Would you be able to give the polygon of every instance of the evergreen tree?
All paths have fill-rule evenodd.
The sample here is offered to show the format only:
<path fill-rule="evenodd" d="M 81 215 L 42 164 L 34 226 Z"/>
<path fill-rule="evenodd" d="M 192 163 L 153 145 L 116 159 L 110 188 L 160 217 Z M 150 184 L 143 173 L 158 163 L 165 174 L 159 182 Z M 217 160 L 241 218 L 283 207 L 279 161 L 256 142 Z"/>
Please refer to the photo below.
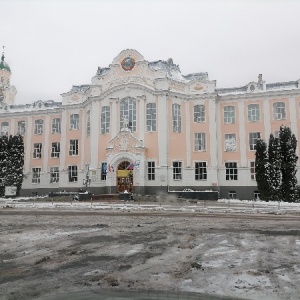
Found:
<path fill-rule="evenodd" d="M 6 175 L 8 172 L 7 166 L 8 150 L 8 140 L 7 136 L 0 136 L 0 178 L 1 182 L 0 187 L 0 197 L 2 197 L 4 196 L 6 181 Z"/>
<path fill-rule="evenodd" d="M 260 198 L 264 200 L 268 200 L 270 199 L 269 176 L 269 166 L 267 150 L 267 145 L 262 139 L 258 139 L 256 143 L 255 164 L 256 177 L 257 185 L 260 195 Z"/>
<path fill-rule="evenodd" d="M 296 166 L 298 158 L 296 154 L 297 141 L 295 135 L 291 133 L 291 129 L 288 127 L 281 126 L 280 129 L 279 139 L 280 141 L 281 167 L 281 172 L 282 180 L 280 189 L 281 191 L 281 196 L 283 201 L 295 201 L 297 197 L 297 189 Z"/>
<path fill-rule="evenodd" d="M 269 170 L 268 171 L 269 177 L 270 199 L 273 200 L 279 200 L 281 196 L 280 192 L 281 180 L 281 159 L 280 144 L 279 139 L 274 137 L 272 133 L 269 138 L 268 153 Z"/>
<path fill-rule="evenodd" d="M 17 194 L 18 196 L 22 185 L 23 179 L 24 152 L 24 147 L 23 138 L 20 134 L 15 136 L 0 136 L 0 178 L 2 178 L 2 186 L 0 186 L 0 196 L 4 196 L 5 192 L 5 186 L 17 186 Z"/>

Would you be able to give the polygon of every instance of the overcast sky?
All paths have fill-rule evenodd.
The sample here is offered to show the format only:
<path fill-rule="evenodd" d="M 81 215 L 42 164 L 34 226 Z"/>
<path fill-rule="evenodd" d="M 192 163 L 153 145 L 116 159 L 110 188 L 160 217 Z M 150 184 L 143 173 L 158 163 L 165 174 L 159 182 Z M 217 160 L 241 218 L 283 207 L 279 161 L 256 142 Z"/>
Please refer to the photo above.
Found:
<path fill-rule="evenodd" d="M 61 101 L 60 94 L 69 91 L 73 85 L 88 84 L 96 73 L 98 66 L 107 67 L 122 50 L 130 48 L 135 49 L 141 53 L 147 61 L 166 60 L 170 57 L 178 64 L 183 74 L 208 72 L 210 80 L 217 80 L 217 87 L 225 87 L 242 86 L 256 79 L 261 72 L 267 83 L 300 79 L 300 1 L 296 0 L 277 1 L 273 0 L 202 0 L 175 0 L 171 1 L 163 0 L 71 0 L 0 0 L 0 45 L 5 45 L 5 59 L 12 69 L 11 83 L 17 87 L 17 103 L 31 103 L 39 99 Z"/>

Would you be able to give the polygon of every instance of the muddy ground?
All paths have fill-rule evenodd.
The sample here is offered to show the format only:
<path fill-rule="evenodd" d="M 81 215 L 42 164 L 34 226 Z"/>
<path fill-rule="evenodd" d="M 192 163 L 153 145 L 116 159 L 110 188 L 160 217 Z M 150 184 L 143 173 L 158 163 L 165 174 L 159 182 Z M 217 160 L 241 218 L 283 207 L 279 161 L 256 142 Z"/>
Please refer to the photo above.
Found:
<path fill-rule="evenodd" d="M 300 218 L 292 215 L 289 221 L 287 216 L 262 216 L 258 217 L 241 215 L 208 215 L 196 213 L 167 213 L 161 212 L 145 213 L 126 210 L 119 212 L 62 212 L 17 210 L 8 208 L 0 210 L 0 299 L 38 299 L 50 295 L 94 289 L 153 290 L 185 291 L 238 297 L 246 299 L 299 299 L 300 291 Z"/>

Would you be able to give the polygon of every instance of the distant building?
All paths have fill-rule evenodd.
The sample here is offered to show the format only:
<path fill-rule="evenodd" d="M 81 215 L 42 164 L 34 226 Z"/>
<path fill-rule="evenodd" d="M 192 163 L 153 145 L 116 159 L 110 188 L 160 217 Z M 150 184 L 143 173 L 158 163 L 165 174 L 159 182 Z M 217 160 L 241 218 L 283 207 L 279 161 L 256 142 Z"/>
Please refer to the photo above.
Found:
<path fill-rule="evenodd" d="M 76 190 L 83 187 L 88 165 L 91 182 L 88 189 L 95 193 L 107 193 L 127 191 L 143 194 L 157 194 L 175 190 L 191 189 L 196 190 L 218 190 L 221 198 L 253 199 L 257 194 L 255 175 L 255 143 L 258 138 L 268 139 L 270 133 L 277 135 L 281 125 L 289 126 L 299 141 L 300 137 L 300 81 L 266 84 L 260 74 L 257 81 L 238 88 L 216 88 L 216 81 L 208 79 L 208 73 L 201 73 L 182 75 L 179 68 L 171 59 L 148 62 L 135 50 L 128 49 L 121 52 L 106 69 L 99 67 L 90 84 L 71 87 L 70 91 L 62 94 L 62 102 L 46 101 L 37 101 L 31 104 L 15 105 L 16 90 L 10 83 L 11 72 L 2 55 L 0 70 L 0 108 L 1 134 L 23 134 L 25 143 L 25 161 L 24 170 L 26 177 L 20 194 L 31 195 L 32 191 L 36 191 L 40 194 L 60 190 Z"/>

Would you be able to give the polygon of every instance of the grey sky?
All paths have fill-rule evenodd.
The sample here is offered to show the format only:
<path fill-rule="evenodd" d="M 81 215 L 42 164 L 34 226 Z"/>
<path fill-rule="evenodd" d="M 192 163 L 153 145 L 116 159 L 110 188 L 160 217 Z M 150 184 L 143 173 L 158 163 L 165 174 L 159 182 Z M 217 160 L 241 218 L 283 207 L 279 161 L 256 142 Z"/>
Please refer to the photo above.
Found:
<path fill-rule="evenodd" d="M 226 0 L 218 1 L 184 0 L 180 1 L 152 0 L 118 0 L 97 1 L 87 0 L 47 0 L 0 0 L 0 45 L 5 45 L 5 57 L 12 70 L 11 82 L 18 90 L 17 103 L 30 103 L 39 99 L 61 101 L 60 94 L 69 91 L 72 85 L 87 84 L 95 74 L 98 66 L 107 67 L 122 50 L 129 48 L 136 49 L 149 61 L 173 59 L 174 63 L 179 65 L 182 73 L 208 72 L 210 80 L 217 80 L 217 87 L 241 86 L 256 80 L 259 73 L 263 73 L 263 79 L 269 82 L 287 81 L 300 79 L 300 43 L 299 39 L 300 21 L 300 1 L 252 0 Z"/>

